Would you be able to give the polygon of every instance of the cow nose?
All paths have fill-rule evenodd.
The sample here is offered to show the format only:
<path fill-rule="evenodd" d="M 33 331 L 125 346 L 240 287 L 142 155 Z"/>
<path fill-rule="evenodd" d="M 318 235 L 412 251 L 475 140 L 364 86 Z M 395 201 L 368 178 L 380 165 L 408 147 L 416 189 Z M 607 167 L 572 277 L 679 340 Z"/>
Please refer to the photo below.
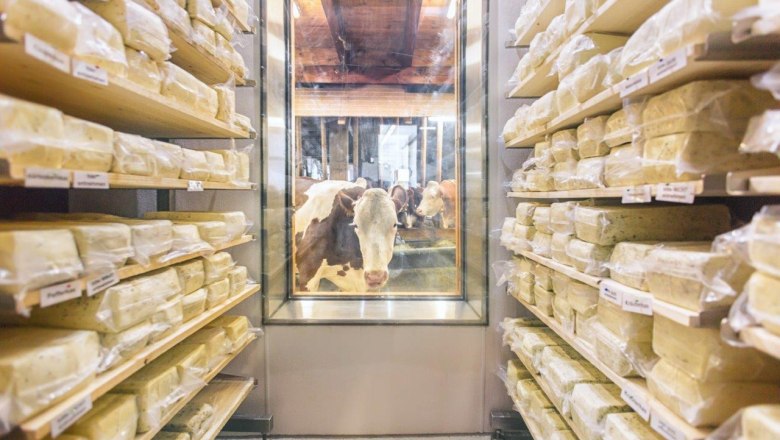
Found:
<path fill-rule="evenodd" d="M 369 271 L 365 273 L 365 279 L 367 283 L 369 288 L 378 288 L 384 286 L 388 278 L 388 271 L 377 270 L 375 271 Z"/>

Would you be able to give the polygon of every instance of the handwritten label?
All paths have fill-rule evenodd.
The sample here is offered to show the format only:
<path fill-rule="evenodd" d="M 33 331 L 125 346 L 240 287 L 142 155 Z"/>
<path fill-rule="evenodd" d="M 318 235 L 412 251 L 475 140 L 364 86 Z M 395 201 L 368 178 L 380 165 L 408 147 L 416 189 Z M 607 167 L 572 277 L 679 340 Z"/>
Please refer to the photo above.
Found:
<path fill-rule="evenodd" d="M 680 182 L 678 183 L 658 184 L 656 188 L 656 200 L 676 203 L 691 204 L 694 202 L 696 189 L 694 182 Z"/>
<path fill-rule="evenodd" d="M 24 186 L 30 188 L 69 188 L 70 184 L 70 171 L 64 170 L 37 168 L 26 168 Z"/>
<path fill-rule="evenodd" d="M 204 190 L 202 181 L 189 180 L 188 182 L 187 191 L 195 192 L 199 192 Z"/>
<path fill-rule="evenodd" d="M 652 298 L 648 295 L 637 294 L 627 291 L 622 293 L 622 309 L 629 312 L 652 316 L 653 314 Z"/>
<path fill-rule="evenodd" d="M 77 171 L 73 173 L 73 188 L 84 189 L 109 189 L 108 174 L 103 172 L 83 172 Z"/>
<path fill-rule="evenodd" d="M 119 279 L 118 273 L 115 271 L 111 271 L 98 276 L 87 281 L 86 285 L 87 289 L 87 295 L 91 297 L 100 292 L 118 283 Z"/>
<path fill-rule="evenodd" d="M 651 186 L 647 185 L 638 186 L 627 188 L 623 191 L 622 200 L 621 200 L 623 204 L 646 203 L 650 203 L 652 199 L 652 195 Z"/>
<path fill-rule="evenodd" d="M 627 96 L 645 87 L 649 84 L 649 78 L 648 73 L 645 71 L 625 79 L 620 84 L 620 97 L 622 98 Z"/>
<path fill-rule="evenodd" d="M 668 440 L 685 440 L 686 436 L 675 427 L 654 413 L 650 420 L 650 424 L 653 429 L 664 437 Z"/>
<path fill-rule="evenodd" d="M 51 433 L 52 437 L 56 438 L 88 412 L 92 409 L 92 405 L 91 396 L 87 395 L 66 410 L 54 419 L 51 423 Z"/>
<path fill-rule="evenodd" d="M 79 297 L 81 294 L 80 283 L 76 281 L 72 281 L 40 289 L 40 303 L 41 307 L 46 307 Z"/>
<path fill-rule="evenodd" d="M 633 392 L 627 389 L 622 389 L 621 394 L 621 398 L 639 415 L 647 422 L 650 418 L 650 409 L 648 404 L 646 400 Z"/>
<path fill-rule="evenodd" d="M 28 33 L 24 37 L 25 52 L 29 55 L 65 73 L 69 73 L 70 69 L 70 57 L 64 53 L 56 49 L 52 46 Z"/>
<path fill-rule="evenodd" d="M 684 68 L 687 64 L 687 59 L 686 52 L 687 48 L 679 50 L 668 56 L 661 59 L 651 67 L 649 72 L 650 82 L 655 82 L 671 74 Z"/>
<path fill-rule="evenodd" d="M 621 292 L 615 290 L 610 287 L 609 284 L 603 282 L 599 284 L 599 292 L 601 297 L 610 302 L 616 305 L 620 306 L 622 301 L 622 297 Z"/>
<path fill-rule="evenodd" d="M 72 65 L 72 74 L 76 77 L 99 84 L 104 86 L 108 86 L 108 75 L 106 71 L 99 67 L 80 60 L 73 60 Z"/>

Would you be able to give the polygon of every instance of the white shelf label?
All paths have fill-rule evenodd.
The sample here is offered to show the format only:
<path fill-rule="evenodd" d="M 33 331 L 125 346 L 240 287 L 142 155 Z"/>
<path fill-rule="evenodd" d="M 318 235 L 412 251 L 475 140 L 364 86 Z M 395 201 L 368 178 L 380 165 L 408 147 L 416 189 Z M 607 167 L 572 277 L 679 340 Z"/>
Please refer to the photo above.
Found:
<path fill-rule="evenodd" d="M 30 188 L 70 188 L 70 172 L 67 170 L 49 169 L 41 168 L 26 168 L 25 173 L 24 186 Z"/>
<path fill-rule="evenodd" d="M 686 440 L 686 436 L 675 427 L 671 424 L 666 421 L 662 418 L 658 416 L 658 414 L 654 413 L 651 418 L 650 423 L 651 427 L 657 432 L 662 435 L 665 439 L 670 440 Z"/>
<path fill-rule="evenodd" d="M 73 76 L 105 86 L 109 84 L 107 72 L 101 68 L 83 61 L 74 59 L 72 62 L 72 72 Z"/>
<path fill-rule="evenodd" d="M 650 82 L 653 83 L 669 75 L 686 67 L 687 63 L 687 48 L 683 48 L 670 55 L 661 59 L 649 69 Z"/>
<path fill-rule="evenodd" d="M 599 292 L 601 297 L 610 302 L 616 305 L 621 306 L 622 300 L 622 296 L 621 292 L 611 289 L 609 285 L 602 282 L 599 285 Z"/>
<path fill-rule="evenodd" d="M 656 188 L 656 200 L 677 203 L 688 204 L 692 204 L 695 198 L 696 186 L 694 182 L 681 182 L 677 183 L 658 184 Z"/>
<path fill-rule="evenodd" d="M 187 191 L 194 192 L 199 192 L 204 190 L 202 181 L 189 180 L 188 182 Z"/>
<path fill-rule="evenodd" d="M 652 193 L 650 185 L 643 185 L 641 186 L 631 187 L 624 190 L 621 200 L 623 204 L 650 203 L 652 199 Z"/>
<path fill-rule="evenodd" d="M 62 302 L 80 297 L 81 295 L 80 283 L 77 281 L 72 281 L 40 289 L 40 303 L 41 307 L 46 307 L 57 304 Z"/>
<path fill-rule="evenodd" d="M 56 49 L 52 46 L 28 33 L 24 35 L 24 45 L 26 54 L 27 54 L 63 72 L 68 73 L 70 72 L 70 57 L 64 53 Z"/>
<path fill-rule="evenodd" d="M 652 297 L 648 295 L 640 295 L 627 291 L 622 293 L 622 309 L 626 311 L 651 316 L 653 315 Z"/>
<path fill-rule="evenodd" d="M 84 189 L 109 189 L 108 174 L 103 172 L 87 172 L 75 171 L 73 174 L 73 188 Z"/>
<path fill-rule="evenodd" d="M 647 401 L 643 398 L 637 395 L 633 392 L 627 389 L 621 389 L 621 398 L 641 417 L 646 421 L 649 421 L 650 417 L 650 409 Z"/>
<path fill-rule="evenodd" d="M 115 271 L 111 271 L 90 279 L 86 284 L 87 289 L 87 295 L 91 297 L 100 292 L 118 283 L 119 279 L 118 273 Z"/>
<path fill-rule="evenodd" d="M 644 71 L 633 76 L 627 78 L 620 83 L 620 97 L 622 98 L 627 96 L 645 87 L 649 84 L 649 77 L 647 71 Z"/>
<path fill-rule="evenodd" d="M 92 409 L 91 395 L 88 395 L 83 398 L 67 409 L 53 420 L 51 423 L 51 437 L 56 438 L 66 430 L 84 415 Z"/>

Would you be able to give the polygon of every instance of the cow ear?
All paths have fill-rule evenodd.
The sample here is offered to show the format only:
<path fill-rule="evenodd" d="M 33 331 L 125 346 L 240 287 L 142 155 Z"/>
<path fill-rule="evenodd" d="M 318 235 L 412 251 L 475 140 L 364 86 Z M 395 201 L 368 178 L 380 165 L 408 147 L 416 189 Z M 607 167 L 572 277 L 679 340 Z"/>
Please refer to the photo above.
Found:
<path fill-rule="evenodd" d="M 354 216 L 354 207 L 357 199 L 353 199 L 349 194 L 344 191 L 340 191 L 337 195 L 338 202 L 347 214 L 349 216 Z"/>

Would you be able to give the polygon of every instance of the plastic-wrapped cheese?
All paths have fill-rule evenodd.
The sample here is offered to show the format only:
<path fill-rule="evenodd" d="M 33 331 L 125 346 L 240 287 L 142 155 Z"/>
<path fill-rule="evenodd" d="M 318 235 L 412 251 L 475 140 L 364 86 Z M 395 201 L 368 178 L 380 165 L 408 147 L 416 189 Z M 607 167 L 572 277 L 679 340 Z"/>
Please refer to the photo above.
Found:
<path fill-rule="evenodd" d="M 137 353 L 147 345 L 154 327 L 150 320 L 145 320 L 138 324 L 120 332 L 116 333 L 100 333 L 101 355 L 102 355 L 100 371 L 104 371 L 118 365 L 125 360 Z"/>
<path fill-rule="evenodd" d="M 543 206 L 537 206 L 533 211 L 533 218 L 532 216 L 533 225 L 536 229 L 538 233 L 539 232 L 547 234 L 551 234 L 552 232 L 550 229 L 550 211 L 549 207 Z"/>
<path fill-rule="evenodd" d="M 577 337 L 584 341 L 592 346 L 594 345 L 594 336 L 592 328 L 593 325 L 596 321 L 593 315 L 595 315 L 595 312 L 593 312 L 589 315 L 585 315 L 577 313 L 575 317 L 575 333 Z"/>
<path fill-rule="evenodd" d="M 531 244 L 536 233 L 536 229 L 532 226 L 524 226 L 516 223 L 513 230 L 513 251 L 517 252 L 531 250 L 532 248 Z"/>
<path fill-rule="evenodd" d="M 529 331 L 522 334 L 522 339 L 520 343 L 520 348 L 525 358 L 529 360 L 534 367 L 537 367 L 544 364 L 541 357 L 545 347 L 556 346 L 564 344 L 563 340 L 558 336 L 551 332 Z"/>
<path fill-rule="evenodd" d="M 611 255 L 609 264 L 610 278 L 624 285 L 643 291 L 650 291 L 647 285 L 644 261 L 648 254 L 657 246 L 657 242 L 622 242 L 615 245 Z"/>
<path fill-rule="evenodd" d="M 549 344 L 543 347 L 537 355 L 535 359 L 535 365 L 539 367 L 540 373 L 544 379 L 550 374 L 549 369 L 558 362 L 562 361 L 581 360 L 582 357 L 576 350 L 560 340 L 560 344 Z"/>
<path fill-rule="evenodd" d="M 571 260 L 567 254 L 566 249 L 569 242 L 573 239 L 573 235 L 560 233 L 555 233 L 552 235 L 551 246 L 551 257 L 556 261 L 571 267 L 572 263 Z"/>
<path fill-rule="evenodd" d="M 510 250 L 511 250 L 513 237 L 512 235 L 516 222 L 514 217 L 508 217 L 504 219 L 502 224 L 501 231 L 499 239 L 500 245 Z"/>
<path fill-rule="evenodd" d="M 609 116 L 598 116 L 593 118 L 586 118 L 582 124 L 577 127 L 577 147 L 579 155 L 582 158 L 605 156 L 609 153 L 609 147 L 604 141 L 607 120 Z"/>
<path fill-rule="evenodd" d="M 582 65 L 598 54 L 605 54 L 616 48 L 623 46 L 627 40 L 627 37 L 622 36 L 594 33 L 587 33 L 574 36 L 563 45 L 558 58 L 555 63 L 557 70 L 559 81 L 571 74 L 577 67 Z"/>
<path fill-rule="evenodd" d="M 225 330 L 227 337 L 231 344 L 231 352 L 240 347 L 247 339 L 250 335 L 249 330 L 251 326 L 248 318 L 245 316 L 224 315 L 209 324 L 208 327 L 218 327 Z M 514 365 L 513 377 L 518 377 L 529 373 L 517 370 L 518 365 Z M 508 369 L 508 376 L 510 372 Z"/>
<path fill-rule="evenodd" d="M 232 24 L 226 13 L 217 13 L 214 29 L 217 34 L 222 37 L 229 41 L 233 38 L 234 29 Z"/>
<path fill-rule="evenodd" d="M 556 295 L 566 295 L 567 293 L 568 286 L 572 279 L 566 275 L 558 271 L 554 271 L 551 278 L 552 284 L 552 289 Z"/>
<path fill-rule="evenodd" d="M 193 30 L 192 37 L 195 44 L 205 50 L 208 54 L 215 55 L 216 53 L 216 35 L 213 29 L 206 24 L 193 18 L 191 25 Z"/>
<path fill-rule="evenodd" d="M 166 60 L 170 57 L 171 44 L 165 24 L 157 15 L 131 0 L 110 0 L 106 2 L 93 0 L 84 3 L 91 9 L 110 23 L 120 32 L 125 45 L 137 50 L 145 52 L 149 57 L 159 62 Z"/>
<path fill-rule="evenodd" d="M 7 327 L 0 329 L 0 375 L 3 379 L 0 383 L 0 404 L 3 408 L 3 412 L 0 416 L 0 426 L 8 429 L 42 409 L 66 397 L 74 390 L 94 378 L 99 362 L 99 345 L 98 336 L 95 332 L 27 327 Z"/>
<path fill-rule="evenodd" d="M 560 130 L 551 136 L 551 152 L 556 162 L 559 163 L 573 160 L 575 161 L 580 159 L 576 149 L 577 145 L 577 133 L 576 129 Z"/>
<path fill-rule="evenodd" d="M 176 271 L 179 278 L 180 285 L 182 286 L 182 293 L 186 295 L 199 289 L 204 285 L 205 279 L 205 272 L 203 260 L 199 259 L 195 259 L 173 266 Z"/>
<path fill-rule="evenodd" d="M 598 320 L 591 323 L 592 340 L 597 356 L 610 370 L 623 377 L 645 376 L 652 367 L 657 358 L 653 351 L 651 342 L 646 340 L 643 341 L 644 337 L 639 335 L 626 337 L 621 337 L 613 333 Z"/>
<path fill-rule="evenodd" d="M 552 290 L 552 275 L 554 271 L 548 267 L 538 263 L 533 264 L 533 272 L 536 285 L 540 286 L 543 290 Z"/>
<path fill-rule="evenodd" d="M 642 148 L 638 145 L 625 144 L 625 145 L 611 148 L 610 152 L 605 162 L 604 171 L 604 179 L 607 186 L 611 187 L 641 185 L 646 183 L 642 169 Z"/>
<path fill-rule="evenodd" d="M 173 242 L 172 249 L 174 253 L 184 254 L 202 251 L 213 251 L 213 247 L 201 238 L 197 225 L 191 224 L 185 224 L 173 223 Z"/>
<path fill-rule="evenodd" d="M 502 131 L 502 138 L 505 144 L 510 142 L 519 136 L 517 129 L 517 123 L 515 117 L 513 116 L 506 122 Z"/>
<path fill-rule="evenodd" d="M 226 223 L 219 221 L 198 221 L 192 222 L 178 221 L 174 221 L 174 223 L 181 224 L 190 224 L 196 226 L 199 234 L 202 239 L 211 245 L 216 246 L 221 245 L 229 241 Z"/>
<path fill-rule="evenodd" d="M 176 0 L 144 0 L 147 6 L 159 15 L 170 31 L 173 31 L 186 38 L 190 38 L 193 30 L 188 13 Z"/>
<path fill-rule="evenodd" d="M 599 297 L 599 289 L 572 279 L 566 286 L 566 295 L 565 295 L 571 306 L 578 314 L 588 315 L 595 311 Z"/>
<path fill-rule="evenodd" d="M 145 176 L 149 176 L 153 175 L 156 169 L 156 150 L 152 141 L 143 137 L 119 132 L 114 132 L 114 159 L 111 171 L 115 173 Z"/>
<path fill-rule="evenodd" d="M 532 375 L 523 365 L 519 359 L 512 359 L 507 362 L 506 379 L 506 384 L 508 389 L 517 389 L 518 381 L 531 379 Z M 248 321 L 247 317 L 233 316 L 228 318 L 222 323 L 215 324 L 216 326 L 225 325 L 229 326 L 232 324 L 236 330 L 242 330 L 236 333 L 238 337 L 230 335 L 230 331 L 227 327 L 223 327 L 228 332 L 228 336 L 233 343 L 234 347 L 248 334 Z"/>
<path fill-rule="evenodd" d="M 155 212 L 149 212 L 145 213 L 145 218 L 166 219 L 177 221 L 218 221 L 223 222 L 227 225 L 229 240 L 233 240 L 242 236 L 250 225 L 246 218 L 246 215 L 241 211 L 222 211 L 218 212 L 196 211 L 157 211 Z"/>
<path fill-rule="evenodd" d="M 230 286 L 227 277 L 220 280 L 207 285 L 206 284 L 207 293 L 206 308 L 209 309 L 213 308 L 224 302 L 228 297 L 230 293 Z"/>
<path fill-rule="evenodd" d="M 600 323 L 622 340 L 633 340 L 639 342 L 648 342 L 652 341 L 653 335 L 653 317 L 627 311 L 603 298 L 600 297 L 597 308 L 597 316 Z"/>
<path fill-rule="evenodd" d="M 62 113 L 56 109 L 16 99 L 0 94 L 0 158 L 7 159 L 13 166 L 28 167 L 61 168 L 69 145 L 61 141 L 65 138 L 65 133 Z"/>
<path fill-rule="evenodd" d="M 760 272 L 755 272 L 751 277 L 746 286 L 747 299 L 747 311 L 765 328 L 775 334 L 780 334 L 780 279 L 776 278 L 771 275 Z"/>
<path fill-rule="evenodd" d="M 73 4 L 65 1 L 39 0 L 5 0 L 0 6 L 0 11 L 5 14 L 3 29 L 5 35 L 14 40 L 21 41 L 24 34 L 31 34 L 58 49 L 65 52 L 70 52 L 76 45 L 80 21 Z"/>
<path fill-rule="evenodd" d="M 547 258 L 551 258 L 551 248 L 552 234 L 548 234 L 537 231 L 534 235 L 531 243 L 532 251 L 536 254 Z"/>
<path fill-rule="evenodd" d="M 71 148 L 65 149 L 62 167 L 68 169 L 105 172 L 110 170 L 113 158 L 113 130 L 101 125 L 64 115 L 63 120 L 65 137 L 71 144 Z"/>
<path fill-rule="evenodd" d="M 769 403 L 780 403 L 780 387 L 774 383 L 746 382 L 700 382 L 685 372 L 677 368 L 662 358 L 655 366 L 649 375 L 647 382 L 651 395 L 670 410 L 695 427 L 714 426 L 720 425 L 741 408 L 751 405 Z"/>
<path fill-rule="evenodd" d="M 199 315 L 205 311 L 206 307 L 207 290 L 204 287 L 182 297 L 182 304 L 185 322 Z"/>
<path fill-rule="evenodd" d="M 235 114 L 235 91 L 227 86 L 221 85 L 213 86 L 213 87 L 217 93 L 219 106 L 218 105 L 217 119 L 227 123 L 231 122 L 234 112 Z"/>
<path fill-rule="evenodd" d="M 73 5 L 78 16 L 79 24 L 77 41 L 72 53 L 74 58 L 98 67 L 116 77 L 126 77 L 128 66 L 124 49 L 123 38 L 114 26 L 81 4 L 75 3 Z"/>
<path fill-rule="evenodd" d="M 206 152 L 184 148 L 182 150 L 182 165 L 180 175 L 181 179 L 196 180 L 204 181 L 208 179 L 209 175 L 209 165 L 205 153 Z"/>
<path fill-rule="evenodd" d="M 574 208 L 579 205 L 586 206 L 593 206 L 593 201 L 569 201 L 567 202 L 563 202 L 553 203 L 550 208 L 550 227 L 553 232 L 568 234 L 574 234 L 575 230 L 574 223 Z"/>
<path fill-rule="evenodd" d="M 550 171 L 537 169 L 535 170 L 531 170 L 525 173 L 527 190 L 532 191 L 550 191 L 554 190 L 554 181 Z"/>
<path fill-rule="evenodd" d="M 569 160 L 565 162 L 555 163 L 552 174 L 553 178 L 553 186 L 556 191 L 565 191 L 578 189 L 576 175 L 577 162 L 573 160 Z"/>
<path fill-rule="evenodd" d="M 226 167 L 223 157 L 220 155 L 211 151 L 204 151 L 209 168 L 209 173 L 208 180 L 215 182 L 228 182 L 230 179 L 230 172 Z"/>
<path fill-rule="evenodd" d="M 162 95 L 170 98 L 182 107 L 202 114 L 209 117 L 215 117 L 218 109 L 218 103 L 217 92 L 196 78 L 188 72 L 174 64 L 167 62 L 161 65 L 161 71 L 163 75 L 163 82 L 161 90 Z"/>
<path fill-rule="evenodd" d="M 547 366 L 548 373 L 545 377 L 547 380 L 550 388 L 555 396 L 552 400 L 559 399 L 565 416 L 569 416 L 566 411 L 570 409 L 569 401 L 571 394 L 575 385 L 582 383 L 605 383 L 607 380 L 603 375 L 585 361 L 569 359 L 555 359 L 552 364 Z"/>
<path fill-rule="evenodd" d="M 606 164 L 606 157 L 594 157 L 592 158 L 583 159 L 577 162 L 576 171 L 574 179 L 574 185 L 579 189 L 589 189 L 602 188 L 606 186 L 604 175 Z"/>
<path fill-rule="evenodd" d="M 230 353 L 232 346 L 224 329 L 214 327 L 212 328 L 205 328 L 200 330 L 186 340 L 186 343 L 193 344 L 201 344 L 205 345 L 207 357 L 210 370 L 212 368 L 228 354 Z"/>
<path fill-rule="evenodd" d="M 125 46 L 125 53 L 128 64 L 128 70 L 127 79 L 133 83 L 145 89 L 154 93 L 160 93 L 163 78 L 157 63 L 144 53 Z"/>
<path fill-rule="evenodd" d="M 176 366 L 165 363 L 158 360 L 146 366 L 115 387 L 114 392 L 125 394 L 131 394 L 135 396 L 138 409 L 137 432 L 143 433 L 161 426 L 163 416 L 167 414 L 172 406 L 184 395 L 183 391 L 180 387 L 180 377 Z"/>
<path fill-rule="evenodd" d="M 565 4 L 564 15 L 565 21 L 565 25 L 564 29 L 565 35 L 572 35 L 576 34 L 581 25 L 593 14 L 598 6 L 598 1 L 594 0 L 584 0 L 576 1 L 568 0 Z"/>
<path fill-rule="evenodd" d="M 216 35 L 217 51 L 217 55 L 218 59 L 222 60 L 224 64 L 228 64 L 232 72 L 239 78 L 245 78 L 247 74 L 247 69 L 243 58 L 238 52 L 230 43 L 230 42 L 221 35 Z M 248 120 L 249 119 L 242 115 L 236 114 L 234 116 L 233 124 L 235 125 L 248 127 L 250 125 Z"/>
<path fill-rule="evenodd" d="M 756 405 L 744 409 L 741 418 L 741 427 L 744 440 L 770 440 L 774 438 L 780 438 L 780 405 Z"/>
<path fill-rule="evenodd" d="M 118 394 L 106 394 L 93 403 L 92 409 L 83 416 L 65 432 L 68 434 L 81 435 L 91 440 L 133 440 L 136 434 L 138 411 L 134 397 L 130 395 Z"/>
<path fill-rule="evenodd" d="M 578 206 L 575 210 L 575 228 L 578 239 L 603 246 L 611 246 L 623 241 L 660 240 L 700 240 L 711 239 L 715 236 L 728 230 L 730 226 L 730 217 L 728 207 L 721 205 L 698 205 L 692 206 L 646 207 L 596 207 Z"/>
<path fill-rule="evenodd" d="M 758 381 L 773 382 L 780 381 L 780 361 L 751 347 L 732 347 L 721 339 L 719 329 L 687 327 L 661 316 L 656 316 L 653 331 L 653 350 L 670 364 L 684 371 L 696 379 L 703 381 Z"/>
<path fill-rule="evenodd" d="M 229 270 L 227 275 L 230 285 L 230 296 L 234 296 L 237 295 L 245 290 L 247 285 L 248 279 L 248 274 L 247 267 L 243 266 L 235 266 Z"/>
<path fill-rule="evenodd" d="M 0 289 L 0 293 L 7 294 L 16 294 L 28 289 L 36 289 L 47 285 L 69 280 L 78 277 L 84 269 L 72 233 L 66 229 L 52 229 L 50 230 L 22 231 L 0 231 Z"/>
<path fill-rule="evenodd" d="M 621 397 L 621 389 L 615 384 L 578 384 L 573 388 L 571 400 L 571 410 L 573 423 L 580 433 L 585 434 L 585 440 L 601 440 L 604 429 L 606 415 L 613 413 L 621 413 L 632 412 L 630 408 Z"/>
<path fill-rule="evenodd" d="M 578 271 L 595 276 L 603 277 L 608 275 L 607 263 L 612 252 L 612 246 L 603 246 L 591 243 L 578 239 L 572 239 L 566 248 L 566 252 L 572 264 Z"/>
<path fill-rule="evenodd" d="M 772 275 L 776 277 L 780 277 L 780 263 L 777 259 L 777 256 L 780 251 L 780 219 L 780 211 L 777 206 L 764 206 L 758 214 L 754 215 L 749 227 L 748 246 L 748 250 L 751 264 L 759 270 Z"/>
<path fill-rule="evenodd" d="M 556 97 L 558 107 L 560 114 L 564 114 L 577 105 L 585 103 L 590 99 L 602 92 L 616 81 L 611 75 L 611 67 L 610 63 L 614 56 L 614 51 L 608 55 L 595 55 L 586 62 L 578 67 L 572 72 L 561 80 L 557 90 Z M 617 52 L 619 55 L 619 48 Z"/>
<path fill-rule="evenodd" d="M 210 0 L 187 0 L 187 8 L 191 18 L 196 19 L 202 22 L 212 28 L 216 25 L 216 14 Z"/>
<path fill-rule="evenodd" d="M 182 342 L 179 343 L 159 357 L 157 361 L 165 365 L 174 366 L 177 370 L 179 376 L 185 382 L 192 381 L 191 378 L 199 378 L 205 376 L 208 371 L 208 361 L 206 347 L 203 343 L 198 343 Z"/>
<path fill-rule="evenodd" d="M 183 149 L 177 145 L 159 141 L 153 140 L 156 152 L 155 157 L 156 166 L 155 171 L 155 177 L 172 178 L 179 178 L 181 171 L 183 160 Z"/>
<path fill-rule="evenodd" d="M 543 439 L 550 439 L 555 432 L 564 431 L 568 431 L 568 425 L 557 411 L 553 409 L 549 409 L 542 412 L 539 418 L 539 426 L 541 433 Z"/>
<path fill-rule="evenodd" d="M 632 412 L 625 413 L 616 413 L 608 414 L 605 418 L 605 426 L 603 440 L 662 440 L 662 437 L 653 430 L 646 421 L 637 414 Z"/>
<path fill-rule="evenodd" d="M 553 119 L 558 115 L 555 97 L 555 91 L 550 91 L 531 104 L 526 121 L 525 122 L 529 128 L 539 128 Z"/>
<path fill-rule="evenodd" d="M 575 313 L 570 304 L 565 296 L 554 295 L 553 300 L 553 314 L 556 321 L 567 331 L 573 335 L 575 331 Z"/>
<path fill-rule="evenodd" d="M 185 432 L 190 434 L 191 438 L 200 439 L 210 429 L 211 423 L 215 413 L 214 407 L 207 403 L 190 401 L 182 410 L 178 412 L 168 424 L 162 429 L 178 432 Z"/>
<path fill-rule="evenodd" d="M 181 432 L 167 432 L 163 431 L 158 433 L 154 436 L 154 440 L 192 440 L 189 433 Z"/>
<path fill-rule="evenodd" d="M 184 322 L 183 301 L 182 295 L 175 295 L 159 306 L 157 308 L 151 319 L 153 331 L 150 335 L 150 341 L 155 342 L 167 336 Z"/>

